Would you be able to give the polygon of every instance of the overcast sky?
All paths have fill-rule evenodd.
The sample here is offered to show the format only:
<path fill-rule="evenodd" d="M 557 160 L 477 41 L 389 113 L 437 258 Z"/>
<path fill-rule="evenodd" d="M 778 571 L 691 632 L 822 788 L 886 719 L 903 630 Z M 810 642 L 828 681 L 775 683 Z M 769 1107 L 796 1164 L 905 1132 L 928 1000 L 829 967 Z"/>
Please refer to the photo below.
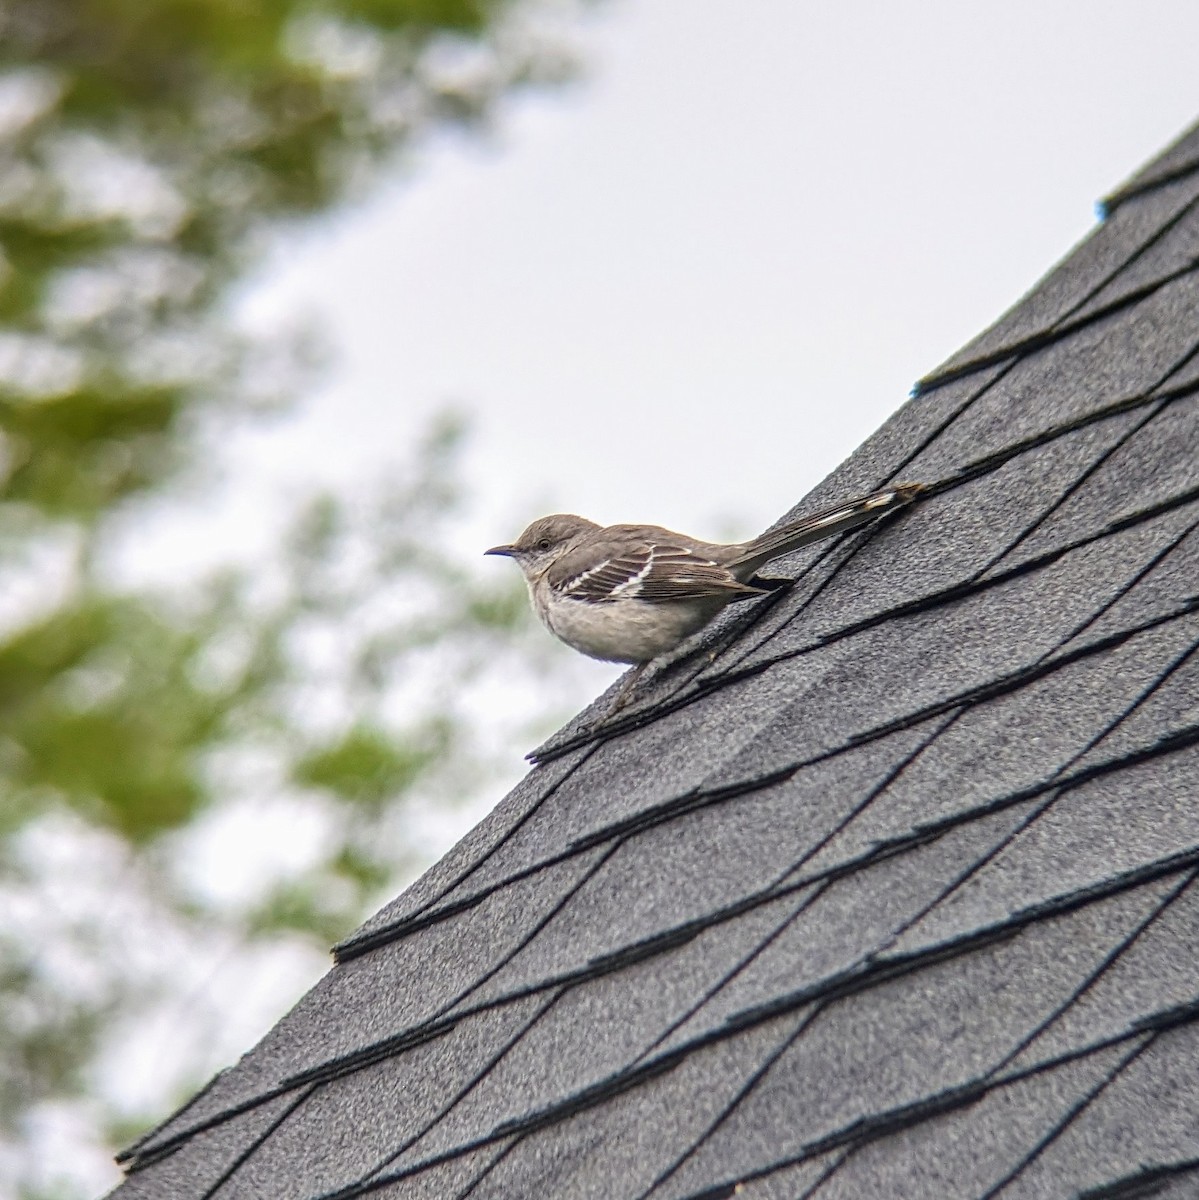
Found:
<path fill-rule="evenodd" d="M 749 536 L 791 507 L 906 399 L 910 385 L 998 316 L 1095 225 L 1095 203 L 1199 116 L 1199 4 L 1194 0 L 872 0 L 819 4 L 801 0 L 607 0 L 575 34 L 587 77 L 575 86 L 506 104 L 489 142 L 448 137 L 425 149 L 366 205 L 284 240 L 247 295 L 247 312 L 263 324 L 307 310 L 339 353 L 328 380 L 295 415 L 222 440 L 228 484 L 218 518 L 209 517 L 210 493 L 188 497 L 160 530 L 131 544 L 132 566 L 150 575 L 266 543 L 282 498 L 320 482 L 348 489 L 404 458 L 423 422 L 449 402 L 470 413 L 476 430 L 468 466 L 479 514 L 462 535 L 461 554 L 484 570 L 513 570 L 510 563 L 475 558 L 543 510 L 570 509 L 602 521 L 651 520 L 703 536 Z M 596 688 L 616 673 L 597 667 Z"/>
<path fill-rule="evenodd" d="M 143 523 L 121 559 L 135 574 L 173 577 L 189 565 L 267 546 L 287 503 L 318 482 L 349 490 L 403 460 L 421 426 L 448 404 L 469 413 L 475 430 L 467 475 L 479 503 L 456 548 L 482 571 L 513 567 L 476 556 L 545 511 L 574 511 L 606 523 L 643 519 L 709 537 L 752 535 L 791 507 L 906 399 L 910 385 L 997 317 L 1096 224 L 1095 203 L 1199 116 L 1199 4 L 1192 0 L 1105 0 L 860 0 L 849 5 L 793 0 L 607 0 L 572 34 L 585 71 L 580 83 L 505 103 L 490 138 L 443 137 L 422 149 L 367 203 L 284 239 L 244 296 L 247 316 L 264 327 L 304 312 L 337 353 L 324 382 L 292 416 L 218 439 L 228 486 L 186 496 L 156 525 Z M 598 689 L 614 672 L 596 667 Z"/>
<path fill-rule="evenodd" d="M 509 104 L 490 143 L 447 140 L 421 153 L 414 170 L 359 209 L 289 242 L 252 296 L 255 315 L 313 312 L 338 351 L 338 367 L 297 418 L 239 440 L 234 466 L 261 486 L 314 477 L 347 483 L 401 455 L 423 418 L 449 401 L 473 414 L 477 433 L 470 471 L 488 516 L 487 544 L 511 537 L 515 524 L 552 506 L 606 521 L 652 520 L 702 534 L 752 533 L 790 507 L 903 401 L 911 384 L 1003 311 L 1095 224 L 1094 203 L 1199 115 L 1199 5 L 1192 0 L 1149 0 L 1135 8 L 1114 0 L 1045 0 L 806 3 L 795 0 L 619 0 L 602 6 L 577 36 L 587 75 L 578 86 Z"/>

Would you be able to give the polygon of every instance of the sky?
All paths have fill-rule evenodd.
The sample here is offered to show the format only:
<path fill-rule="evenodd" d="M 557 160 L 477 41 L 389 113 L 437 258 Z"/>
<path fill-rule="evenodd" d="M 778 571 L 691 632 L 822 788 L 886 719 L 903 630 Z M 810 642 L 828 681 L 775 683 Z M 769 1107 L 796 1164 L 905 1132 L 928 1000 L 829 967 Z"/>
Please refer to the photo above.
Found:
<path fill-rule="evenodd" d="M 1199 117 L 1199 5 L 1192 0 L 1144 0 L 1135 13 L 1118 0 L 860 0 L 853 4 L 760 0 L 734 7 L 716 0 L 601 0 L 568 26 L 581 77 L 571 85 L 523 94 L 502 104 L 486 136 L 440 135 L 417 149 L 362 203 L 280 238 L 238 301 L 248 326 L 267 332 L 301 319 L 315 329 L 330 361 L 319 382 L 289 415 L 215 433 L 211 441 L 224 484 L 202 483 L 138 523 L 113 561 L 138 582 L 171 580 L 228 558 L 268 554 L 286 513 L 316 485 L 350 494 L 402 467 L 422 429 L 449 406 L 467 415 L 472 432 L 465 474 L 474 505 L 454 533 L 453 550 L 479 572 L 515 570 L 509 562 L 479 556 L 548 511 L 573 511 L 600 522 L 647 521 L 710 539 L 746 539 L 783 515 L 907 399 L 911 385 L 999 316 L 1097 224 L 1096 203 Z M 609 664 L 581 663 L 571 704 L 600 693 L 620 672 Z M 458 824 L 434 835 L 440 846 L 462 831 Z"/>
<path fill-rule="evenodd" d="M 571 33 L 583 70 L 578 83 L 505 102 L 488 137 L 441 136 L 418 150 L 365 203 L 281 239 L 240 299 L 247 323 L 266 330 L 304 314 L 335 353 L 324 380 L 290 416 L 218 433 L 223 487 L 185 495 L 137 534 L 124 566 L 135 575 L 166 576 L 233 554 L 251 556 L 268 546 L 289 500 L 318 484 L 349 492 L 401 464 L 432 415 L 452 404 L 472 421 L 467 477 L 476 502 L 454 545 L 480 572 L 514 568 L 479 554 L 546 510 L 576 511 L 599 521 L 651 521 L 709 538 L 750 536 L 791 508 L 906 399 L 911 385 L 1002 313 L 1096 224 L 1095 203 L 1199 116 L 1199 5 L 1193 0 L 1114 0 L 859 0 L 851 5 L 789 0 L 604 0 Z M 618 671 L 599 664 L 587 678 L 598 692 Z M 463 831 L 451 822 L 438 829 L 442 847 Z"/>
<path fill-rule="evenodd" d="M 259 324 L 306 312 L 337 353 L 324 383 L 295 417 L 234 438 L 228 453 L 239 536 L 251 537 L 261 498 L 315 479 L 345 487 L 400 460 L 424 421 L 448 404 L 469 414 L 474 432 L 468 475 L 482 514 L 468 531 L 481 547 L 510 539 L 529 518 L 557 508 L 604 521 L 652 521 L 705 537 L 752 535 L 792 506 L 905 400 L 912 383 L 997 317 L 1096 224 L 1095 202 L 1199 116 L 1199 7 L 1190 0 L 1150 0 L 1136 10 L 1108 0 L 1011 0 L 1001 5 L 942 0 L 835 5 L 762 0 L 736 7 L 710 0 L 616 0 L 600 5 L 573 33 L 584 71 L 578 84 L 508 103 L 487 139 L 443 138 L 423 148 L 370 202 L 283 243 L 246 297 L 245 310 Z"/>
<path fill-rule="evenodd" d="M 400 468 L 433 415 L 452 405 L 472 422 L 466 476 L 475 504 L 453 534 L 453 551 L 480 573 L 515 570 L 510 562 L 480 556 L 546 511 L 574 511 L 601 522 L 648 521 L 709 538 L 748 538 L 789 510 L 905 400 L 913 383 L 998 317 L 1096 225 L 1096 203 L 1199 117 L 1199 5 L 1193 0 L 1144 0 L 1135 14 L 1116 0 L 895 0 L 822 5 L 798 0 L 604 0 L 570 28 L 582 75 L 576 83 L 505 102 L 488 136 L 441 136 L 420 148 L 365 203 L 281 238 L 239 300 L 246 322 L 265 331 L 303 316 L 334 354 L 321 384 L 288 416 L 218 433 L 212 444 L 225 484 L 186 492 L 134 531 L 125 564 L 136 575 L 168 578 L 228 557 L 267 554 L 289 504 L 319 484 L 348 494 Z M 419 843 L 436 856 L 523 774 L 525 746 L 512 746 L 510 768 L 476 804 L 431 817 Z M 555 706 L 584 703 L 621 673 L 611 664 L 582 663 Z"/>

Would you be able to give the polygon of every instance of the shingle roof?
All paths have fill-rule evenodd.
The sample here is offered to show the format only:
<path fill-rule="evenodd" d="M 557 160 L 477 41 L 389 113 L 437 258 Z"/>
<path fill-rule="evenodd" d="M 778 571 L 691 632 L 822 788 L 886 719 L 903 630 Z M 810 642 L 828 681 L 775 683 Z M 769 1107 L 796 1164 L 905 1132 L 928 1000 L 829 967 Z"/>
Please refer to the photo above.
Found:
<path fill-rule="evenodd" d="M 120 1199 L 189 1197 L 682 1198 L 1194 1196 L 1199 1189 L 1199 377 L 1199 125 L 1109 199 L 1107 219 L 1026 298 L 926 381 L 912 400 L 795 510 L 797 514 L 903 478 L 932 482 L 931 497 L 887 523 L 792 556 L 796 587 L 726 615 L 696 654 L 656 675 L 633 710 L 600 737 L 569 726 L 519 787 L 437 866 L 339 948 L 338 964 L 255 1049 L 128 1153 Z"/>

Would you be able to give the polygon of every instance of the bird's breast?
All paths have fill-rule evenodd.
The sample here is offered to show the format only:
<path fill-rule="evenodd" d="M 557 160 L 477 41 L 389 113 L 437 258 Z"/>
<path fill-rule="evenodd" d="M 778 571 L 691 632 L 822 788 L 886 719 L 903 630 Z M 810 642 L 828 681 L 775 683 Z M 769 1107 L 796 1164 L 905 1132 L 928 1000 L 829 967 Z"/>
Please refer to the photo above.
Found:
<path fill-rule="evenodd" d="M 633 664 L 646 662 L 670 650 L 709 621 L 723 605 L 696 603 L 653 603 L 627 598 L 609 602 L 591 602 L 558 597 L 540 603 L 534 594 L 534 604 L 541 619 L 554 634 L 573 648 L 591 657 L 606 661 Z"/>

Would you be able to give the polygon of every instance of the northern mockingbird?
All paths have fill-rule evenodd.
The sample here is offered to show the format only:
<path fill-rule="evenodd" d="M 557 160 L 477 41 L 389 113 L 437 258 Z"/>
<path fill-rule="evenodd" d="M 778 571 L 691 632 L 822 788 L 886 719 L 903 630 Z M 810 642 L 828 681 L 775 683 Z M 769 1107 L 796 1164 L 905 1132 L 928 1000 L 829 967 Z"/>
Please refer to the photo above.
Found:
<path fill-rule="evenodd" d="M 585 655 L 606 661 L 642 665 L 674 648 L 713 619 L 727 604 L 761 595 L 774 589 L 755 575 L 761 565 L 806 544 L 856 528 L 912 502 L 924 488 L 922 484 L 899 484 L 767 532 L 747 542 L 731 544 L 708 543 L 655 526 L 627 524 L 604 527 L 575 515 L 559 514 L 543 517 L 529 525 L 513 544 L 495 546 L 484 553 L 511 557 L 523 572 L 536 613 L 553 635 Z"/>

